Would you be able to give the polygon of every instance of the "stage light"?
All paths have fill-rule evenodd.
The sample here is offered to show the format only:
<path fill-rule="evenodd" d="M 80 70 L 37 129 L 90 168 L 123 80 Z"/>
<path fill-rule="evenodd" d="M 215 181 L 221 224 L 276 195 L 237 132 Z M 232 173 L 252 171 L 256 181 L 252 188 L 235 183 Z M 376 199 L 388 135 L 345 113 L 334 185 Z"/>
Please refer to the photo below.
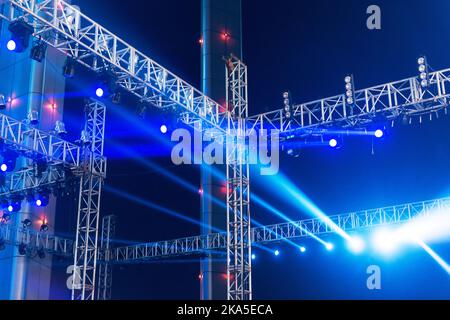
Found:
<path fill-rule="evenodd" d="M 302 253 L 306 252 L 306 248 L 303 246 L 302 246 L 299 248 L 301 253 Z"/>
<path fill-rule="evenodd" d="M 64 137 L 67 133 L 66 129 L 65 124 L 63 121 L 58 120 L 55 124 L 55 129 L 54 129 L 56 134 L 61 137 Z"/>
<path fill-rule="evenodd" d="M 355 100 L 354 89 L 353 76 L 349 75 L 350 76 L 346 76 L 344 80 L 345 82 L 345 87 L 346 91 L 345 95 L 346 97 L 346 101 L 348 105 L 353 105 Z"/>
<path fill-rule="evenodd" d="M 16 43 L 15 41 L 11 39 L 11 41 L 10 39 L 7 43 L 7 49 L 10 51 L 14 51 L 16 48 Z"/>
<path fill-rule="evenodd" d="M 45 57 L 47 46 L 43 41 L 39 40 L 37 40 L 33 45 L 30 52 L 30 58 L 38 62 L 42 62 L 42 61 Z"/>
<path fill-rule="evenodd" d="M 166 125 L 165 126 L 164 124 L 160 126 L 160 129 L 161 133 L 165 134 L 166 132 L 167 134 L 168 129 Z"/>
<path fill-rule="evenodd" d="M 382 138 L 384 135 L 384 131 L 380 129 L 378 129 L 374 132 L 374 136 L 377 138 Z"/>
<path fill-rule="evenodd" d="M 338 143 L 338 141 L 334 138 L 333 138 L 329 140 L 329 145 L 332 149 L 333 148 L 337 147 Z"/>
<path fill-rule="evenodd" d="M 22 221 L 23 226 L 26 227 L 30 227 L 32 225 L 32 221 L 30 219 L 26 219 Z"/>
<path fill-rule="evenodd" d="M 6 100 L 4 95 L 2 94 L 0 94 L 0 110 L 2 110 L 6 109 Z"/>
<path fill-rule="evenodd" d="M 67 57 L 65 63 L 63 67 L 63 76 L 66 78 L 73 78 L 75 74 L 75 62 L 71 57 Z"/>
<path fill-rule="evenodd" d="M 280 255 L 280 251 L 279 250 L 275 250 L 274 253 L 275 256 L 279 256 Z"/>
<path fill-rule="evenodd" d="M 104 96 L 104 92 L 103 88 L 99 87 L 98 87 L 95 92 L 96 96 L 100 98 Z"/>
<path fill-rule="evenodd" d="M 423 88 L 425 88 L 429 86 L 429 69 L 426 57 L 424 56 L 423 56 L 418 59 L 418 65 L 419 77 L 421 81 L 420 83 Z"/>
<path fill-rule="evenodd" d="M 8 28 L 11 33 L 11 40 L 8 41 L 7 46 L 8 50 L 18 52 L 18 53 L 23 52 L 28 48 L 29 44 L 30 38 L 34 31 L 33 27 L 22 19 L 20 18 L 12 22 L 11 22 Z"/>
<path fill-rule="evenodd" d="M 255 260 L 256 259 L 256 255 L 254 254 L 252 254 L 251 257 L 252 260 Z"/>
<path fill-rule="evenodd" d="M 27 246 L 26 244 L 22 242 L 21 244 L 20 242 L 18 249 L 18 253 L 23 256 L 25 256 L 27 253 Z"/>
<path fill-rule="evenodd" d="M 289 92 L 284 92 L 283 95 L 283 101 L 284 109 L 283 107 L 284 115 L 285 117 L 289 119 L 291 116 L 291 111 L 290 100 L 289 96 L 290 96 Z"/>
<path fill-rule="evenodd" d="M 8 151 L 4 153 L 3 158 L 0 165 L 0 170 L 3 172 L 10 172 L 14 171 L 15 167 L 16 167 L 16 163 L 18 156 L 16 153 L 11 151 Z"/>
<path fill-rule="evenodd" d="M 363 240 L 359 237 L 353 236 L 348 242 L 349 249 L 355 253 L 359 253 L 363 251 L 365 246 L 365 244 Z"/>
<path fill-rule="evenodd" d="M 328 251 L 329 251 L 333 250 L 334 246 L 332 243 L 326 243 L 326 245 L 325 246 Z"/>
<path fill-rule="evenodd" d="M 8 211 L 11 212 L 14 210 L 13 206 L 11 205 L 10 204 L 7 208 Z"/>
<path fill-rule="evenodd" d="M 30 110 L 32 111 L 28 112 L 27 117 L 28 122 L 32 125 L 37 125 L 39 122 L 39 114 L 37 110 Z"/>
<path fill-rule="evenodd" d="M 85 130 L 82 130 L 80 140 L 83 144 L 89 144 L 91 141 L 89 132 Z"/>
<path fill-rule="evenodd" d="M 121 100 L 121 93 L 117 88 L 113 94 L 112 93 L 111 99 L 112 103 L 116 104 L 120 104 Z"/>
<path fill-rule="evenodd" d="M 35 201 L 35 205 L 39 207 L 46 207 L 49 203 L 49 193 L 45 191 L 42 191 L 36 196 Z"/>
<path fill-rule="evenodd" d="M 42 232 L 46 232 L 50 229 L 49 228 L 45 220 L 43 220 L 41 225 L 40 230 Z"/>

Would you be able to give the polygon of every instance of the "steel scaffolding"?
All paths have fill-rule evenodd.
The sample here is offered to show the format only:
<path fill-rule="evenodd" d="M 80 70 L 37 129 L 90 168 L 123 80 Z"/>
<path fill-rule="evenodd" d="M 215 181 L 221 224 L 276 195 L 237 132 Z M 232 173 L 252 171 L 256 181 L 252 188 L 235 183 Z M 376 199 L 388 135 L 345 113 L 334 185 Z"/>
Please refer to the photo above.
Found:
<path fill-rule="evenodd" d="M 72 288 L 72 299 L 91 300 L 95 299 L 96 269 L 97 265 L 98 243 L 98 234 L 102 187 L 106 172 L 106 161 L 103 156 L 104 146 L 105 123 L 106 109 L 104 105 L 96 101 L 91 101 L 86 106 L 86 119 L 84 133 L 88 139 L 83 141 L 83 160 L 82 164 L 85 169 L 80 182 L 79 200 L 76 235 L 74 261 L 74 272 L 76 276 L 72 277 L 73 281 Z M 75 283 L 79 279 L 81 283 Z"/>
<path fill-rule="evenodd" d="M 112 282 L 112 265 L 108 262 L 110 261 L 109 257 L 111 253 L 112 247 L 112 239 L 115 234 L 116 216 L 112 215 L 109 215 L 102 218 L 102 230 L 100 248 L 99 257 L 101 261 L 99 268 L 98 287 L 97 296 L 97 300 L 111 300 Z"/>
<path fill-rule="evenodd" d="M 141 263 L 152 260 L 166 259 L 191 255 L 197 255 L 207 252 L 224 252 L 227 248 L 227 233 L 215 233 L 213 234 L 182 238 L 173 240 L 153 242 L 130 246 L 115 248 L 109 257 L 112 263 L 120 264 Z M 450 209 L 450 197 L 439 199 L 410 203 L 329 216 L 330 220 L 334 222 L 338 227 L 346 232 L 353 232 L 383 226 L 403 224 L 419 216 L 433 214 L 433 210 Z M 265 244 L 287 240 L 297 240 L 311 237 L 312 235 L 321 236 L 335 233 L 336 229 L 318 218 L 287 222 L 260 227 L 252 228 L 251 232 L 252 244 Z"/>
<path fill-rule="evenodd" d="M 246 143 L 246 119 L 248 115 L 247 68 L 243 63 L 234 57 L 230 57 L 226 64 L 226 95 L 227 107 L 231 114 L 237 120 L 237 128 L 228 125 L 226 151 L 227 211 L 227 296 L 229 300 L 251 300 L 252 295 L 251 284 L 251 247 L 250 230 L 251 226 L 250 217 L 250 197 L 249 164 Z"/>
<path fill-rule="evenodd" d="M 317 234 L 331 232 L 323 221 L 312 219 L 298 222 L 251 229 L 249 196 L 250 190 L 248 156 L 245 150 L 245 134 L 247 130 L 273 129 L 284 134 L 308 135 L 315 130 L 322 130 L 332 125 L 344 128 L 363 127 L 378 118 L 393 119 L 401 116 L 412 117 L 423 117 L 448 107 L 450 75 L 450 69 L 431 72 L 426 87 L 422 86 L 417 77 L 388 83 L 354 92 L 354 103 L 348 106 L 344 94 L 311 102 L 290 106 L 290 113 L 279 110 L 248 117 L 247 82 L 247 71 L 244 64 L 232 56 L 227 62 L 227 106 L 223 107 L 83 14 L 77 8 L 61 0 L 6 0 L 7 13 L 1 17 L 9 21 L 22 18 L 34 27 L 34 35 L 86 67 L 95 71 L 111 70 L 117 79 L 117 84 L 142 100 L 151 103 L 159 108 L 169 108 L 178 114 L 182 121 L 192 126 L 201 122 L 203 130 L 214 128 L 231 142 L 227 147 L 227 233 L 182 239 L 117 249 L 110 258 L 116 262 L 168 256 L 196 252 L 216 246 L 227 249 L 227 265 L 228 299 L 251 299 L 251 241 L 260 242 L 278 241 L 288 237 L 303 237 L 303 229 Z M 43 157 L 52 163 L 65 165 L 75 170 L 81 176 L 80 193 L 74 261 L 74 272 L 80 273 L 81 285 L 73 285 L 71 298 L 94 299 L 95 295 L 98 231 L 101 189 L 106 170 L 106 161 L 103 155 L 104 129 L 104 110 L 96 103 L 90 110 L 86 130 L 91 140 L 81 148 L 3 115 L 1 117 L 1 137 L 24 154 Z M 397 212 L 392 215 L 384 210 L 381 217 L 377 213 L 332 217 L 345 230 L 346 225 L 354 228 L 379 224 L 388 216 L 394 221 L 398 221 Z M 29 185 L 33 186 L 33 182 L 25 183 L 26 175 L 9 179 L 9 189 Z"/>

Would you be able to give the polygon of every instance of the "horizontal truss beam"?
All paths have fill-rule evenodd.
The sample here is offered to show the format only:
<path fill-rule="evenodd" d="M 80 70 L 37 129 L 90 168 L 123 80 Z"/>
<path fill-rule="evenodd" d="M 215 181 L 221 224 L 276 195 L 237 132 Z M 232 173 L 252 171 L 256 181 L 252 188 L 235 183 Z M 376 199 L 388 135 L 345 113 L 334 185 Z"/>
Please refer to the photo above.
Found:
<path fill-rule="evenodd" d="M 213 233 L 208 235 L 182 238 L 174 240 L 154 242 L 116 248 L 109 257 L 111 263 L 121 264 L 132 263 L 139 263 L 147 261 L 192 255 L 200 255 L 208 251 L 225 251 L 227 243 L 227 233 Z M 411 203 L 330 216 L 330 218 L 338 227 L 347 232 L 382 226 L 405 223 L 415 217 L 427 214 L 436 209 L 446 208 L 450 209 L 450 197 L 441 199 Z M 320 219 L 304 219 L 306 220 L 295 221 L 253 228 L 251 234 L 253 243 L 264 244 L 288 239 L 293 240 L 309 237 L 314 234 L 318 236 L 335 233 L 335 229 Z"/>

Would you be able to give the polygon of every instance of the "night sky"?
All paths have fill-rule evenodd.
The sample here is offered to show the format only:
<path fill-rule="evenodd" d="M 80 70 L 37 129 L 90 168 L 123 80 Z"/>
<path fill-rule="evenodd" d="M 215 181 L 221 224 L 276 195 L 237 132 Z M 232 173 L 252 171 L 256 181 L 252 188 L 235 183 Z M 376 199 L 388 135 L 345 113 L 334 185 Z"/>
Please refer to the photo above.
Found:
<path fill-rule="evenodd" d="M 382 9 L 382 31 L 371 31 L 366 28 L 366 9 L 373 1 L 354 0 L 276 1 L 243 1 L 243 46 L 244 60 L 249 67 L 250 115 L 282 107 L 282 91 L 289 90 L 295 102 L 304 102 L 343 93 L 345 75 L 354 74 L 356 88 L 362 88 L 417 75 L 417 58 L 425 53 L 434 70 L 450 67 L 450 25 L 448 18 L 450 3 L 444 0 L 422 1 L 411 0 L 375 1 Z M 383 140 L 374 144 L 369 137 L 349 138 L 342 149 L 316 148 L 305 149 L 300 158 L 281 157 L 281 171 L 325 212 L 330 215 L 358 210 L 437 198 L 450 195 L 450 151 L 450 119 L 442 114 L 439 119 L 409 126 L 395 125 Z M 256 249 L 257 258 L 254 262 L 254 295 L 255 299 L 436 298 L 450 298 L 448 275 L 425 253 L 417 249 L 404 251 L 394 259 L 386 260 L 371 252 L 356 256 L 351 254 L 337 237 L 329 236 L 337 248 L 330 253 L 311 240 L 301 241 L 308 248 L 304 256 L 288 245 L 274 245 L 269 248 L 282 251 L 279 257 Z M 200 211 L 199 193 L 195 192 L 199 185 L 199 168 L 194 166 L 173 167 L 170 160 L 170 144 L 163 145 L 160 140 L 170 138 L 158 132 L 162 116 L 150 111 L 144 121 L 135 117 L 136 102 L 125 97 L 123 105 L 108 105 L 106 153 L 109 159 L 107 186 L 196 219 Z M 78 0 L 83 12 L 198 88 L 200 77 L 200 0 L 131 1 L 107 0 Z M 174 261 L 133 266 L 114 267 L 113 299 L 199 299 L 198 262 Z M 199 227 L 142 204 L 127 200 L 107 191 L 104 195 L 102 213 L 118 215 L 117 238 L 131 243 L 170 239 L 199 234 Z M 267 179 L 253 174 L 252 191 L 294 220 L 308 217 L 308 213 L 299 211 L 287 196 L 274 196 Z M 383 271 L 383 290 L 376 292 L 367 290 L 365 269 L 370 264 L 379 264 Z M 68 82 L 66 91 L 90 94 L 95 86 L 93 75 L 79 73 L 77 78 Z M 252 216 L 262 223 L 273 223 L 282 221 L 262 207 L 252 205 Z M 67 117 L 75 114 L 81 95 L 74 95 L 66 101 Z M 183 187 L 164 176 L 159 168 L 163 168 L 194 188 Z M 449 260 L 448 243 L 432 247 Z"/>

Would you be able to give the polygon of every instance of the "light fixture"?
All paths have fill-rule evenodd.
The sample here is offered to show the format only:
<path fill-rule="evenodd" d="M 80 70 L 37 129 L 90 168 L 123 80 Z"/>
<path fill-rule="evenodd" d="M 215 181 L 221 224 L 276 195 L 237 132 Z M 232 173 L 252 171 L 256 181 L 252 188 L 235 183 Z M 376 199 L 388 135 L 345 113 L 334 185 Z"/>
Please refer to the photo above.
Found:
<path fill-rule="evenodd" d="M 251 257 L 252 260 L 255 260 L 256 259 L 256 255 L 254 254 L 252 254 Z"/>
<path fill-rule="evenodd" d="M 345 97 L 347 105 L 354 105 L 355 101 L 354 84 L 353 80 L 353 76 L 349 75 L 347 76 L 346 76 L 344 80 L 345 82 L 345 91 L 346 89 Z"/>
<path fill-rule="evenodd" d="M 49 228 L 46 221 L 44 220 L 43 219 L 40 229 L 41 232 L 46 232 L 50 229 Z"/>
<path fill-rule="evenodd" d="M 7 208 L 8 211 L 12 213 L 19 212 L 21 209 L 22 202 L 22 198 L 18 196 L 14 196 L 16 197 L 11 198 L 9 204 Z"/>
<path fill-rule="evenodd" d="M 80 139 L 83 144 L 89 144 L 91 142 L 90 137 L 90 135 L 88 131 L 84 130 L 83 129 L 81 133 L 81 137 Z"/>
<path fill-rule="evenodd" d="M 95 92 L 96 96 L 100 98 L 104 96 L 104 89 L 102 87 L 98 87 Z"/>
<path fill-rule="evenodd" d="M 381 129 L 376 129 L 374 133 L 374 136 L 377 138 L 382 138 L 384 135 L 384 131 Z"/>
<path fill-rule="evenodd" d="M 424 56 L 418 58 L 418 69 L 419 73 L 420 85 L 424 88 L 428 87 L 430 83 L 429 82 L 429 68 L 426 57 Z"/>
<path fill-rule="evenodd" d="M 4 95 L 2 94 L 0 94 L 0 110 L 2 110 L 6 109 L 6 100 Z"/>
<path fill-rule="evenodd" d="M 23 226 L 26 227 L 30 227 L 32 225 L 32 221 L 30 219 L 26 219 L 22 221 Z"/>
<path fill-rule="evenodd" d="M 289 92 L 284 92 L 283 95 L 283 109 L 284 115 L 288 120 L 291 116 L 291 109 L 289 96 L 290 96 Z"/>
<path fill-rule="evenodd" d="M 39 114 L 37 110 L 34 109 L 29 112 L 28 111 L 27 118 L 28 122 L 32 125 L 37 125 L 39 122 Z"/>
<path fill-rule="evenodd" d="M 30 58 L 38 62 L 42 62 L 42 60 L 44 60 L 47 48 L 47 46 L 42 40 L 38 40 L 34 42 L 32 47 L 30 51 Z"/>
<path fill-rule="evenodd" d="M 63 67 L 63 76 L 66 78 L 73 78 L 75 74 L 75 59 L 74 61 L 71 57 L 67 57 L 65 63 Z"/>
<path fill-rule="evenodd" d="M 49 192 L 44 190 L 45 191 L 41 191 L 36 195 L 35 200 L 35 205 L 38 207 L 46 207 L 49 203 L 49 201 L 50 197 Z"/>
<path fill-rule="evenodd" d="M 160 127 L 161 134 L 162 133 L 164 134 L 167 133 L 168 129 L 168 127 L 164 124 L 163 123 Z"/>
<path fill-rule="evenodd" d="M 303 246 L 302 246 L 299 248 L 301 253 L 302 253 L 306 252 L 306 248 Z"/>
<path fill-rule="evenodd" d="M 13 172 L 16 166 L 16 162 L 18 157 L 17 153 L 16 153 L 12 151 L 6 151 L 3 155 L 3 159 L 0 163 L 0 170 L 3 172 Z"/>
<path fill-rule="evenodd" d="M 280 255 L 280 251 L 279 250 L 275 250 L 274 253 L 275 256 L 279 256 Z"/>
<path fill-rule="evenodd" d="M 29 45 L 30 38 L 34 31 L 34 29 L 31 25 L 26 22 L 21 18 L 20 18 L 10 23 L 8 29 L 11 33 L 11 39 L 8 41 L 7 46 L 8 50 L 13 51 L 20 53 L 25 51 Z"/>
<path fill-rule="evenodd" d="M 332 137 L 329 141 L 329 145 L 331 148 L 335 148 L 338 146 L 338 142 L 337 139 L 333 138 Z"/>
<path fill-rule="evenodd" d="M 64 137 L 67 133 L 66 129 L 65 124 L 63 121 L 57 120 L 55 123 L 55 129 L 54 129 L 56 134 L 61 137 Z"/>
<path fill-rule="evenodd" d="M 329 251 L 333 250 L 334 246 L 332 243 L 326 243 L 325 246 L 328 251 Z"/>

